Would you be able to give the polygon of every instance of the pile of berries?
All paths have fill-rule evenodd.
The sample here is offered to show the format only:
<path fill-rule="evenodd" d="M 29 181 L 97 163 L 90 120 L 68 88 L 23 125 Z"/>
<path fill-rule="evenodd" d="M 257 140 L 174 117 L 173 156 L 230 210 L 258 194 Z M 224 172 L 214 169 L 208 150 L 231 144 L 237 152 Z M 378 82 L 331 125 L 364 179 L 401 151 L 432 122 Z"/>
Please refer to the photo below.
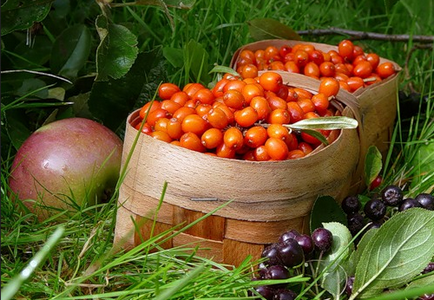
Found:
<path fill-rule="evenodd" d="M 300 43 L 293 46 L 285 45 L 278 47 L 271 45 L 263 49 L 254 51 L 246 49 L 242 50 L 239 55 L 236 62 L 236 71 L 244 78 L 251 78 L 256 77 L 259 71 L 266 70 L 278 70 L 303 74 L 318 79 L 325 77 L 333 77 L 337 79 L 342 89 L 353 92 L 362 87 L 364 87 L 383 80 L 396 73 L 393 63 L 387 61 L 380 63 L 380 57 L 375 53 L 365 53 L 361 47 L 353 44 L 351 40 L 342 40 L 338 45 L 338 49 L 325 52 L 308 43 Z"/>
<path fill-rule="evenodd" d="M 415 207 L 419 207 L 434 211 L 434 197 L 430 194 L 426 193 L 422 193 L 413 198 L 405 198 L 402 189 L 395 185 L 389 185 L 383 188 L 379 194 L 374 194 L 363 206 L 358 196 L 349 196 L 344 199 L 341 204 L 342 209 L 347 215 L 348 227 L 352 234 L 355 235 L 362 230 L 369 221 L 371 223 L 369 228 L 378 228 L 395 211 L 403 211 Z"/>
<path fill-rule="evenodd" d="M 339 84 L 335 78 L 327 78 L 322 81 L 316 94 L 301 88 L 287 86 L 283 82 L 282 76 L 275 72 L 270 71 L 253 78 L 243 79 L 226 73 L 221 80 L 217 82 L 213 88 L 208 88 L 199 83 L 189 83 L 183 89 L 172 83 L 162 83 L 158 90 L 159 99 L 147 103 L 141 108 L 139 122 L 132 124 L 137 129 L 157 139 L 192 150 L 220 157 L 256 161 L 284 160 L 304 157 L 322 143 L 317 138 L 304 132 L 296 132 L 288 129 L 288 125 L 306 119 L 340 115 L 340 111 L 329 103 L 339 91 Z M 331 143 L 338 137 L 340 130 L 317 130 Z"/>
<path fill-rule="evenodd" d="M 318 228 L 313 231 L 311 235 L 306 234 L 302 234 L 295 230 L 290 230 L 282 234 L 279 238 L 278 242 L 271 244 L 264 249 L 262 256 L 265 260 L 259 265 L 258 276 L 252 280 L 287 279 L 302 272 L 304 263 L 317 258 L 324 253 L 330 250 L 333 240 L 332 232 L 324 228 Z M 273 285 L 259 286 L 255 288 L 256 292 L 266 299 L 287 299 L 289 300 L 297 298 L 297 294 L 291 286 L 277 284 Z"/>

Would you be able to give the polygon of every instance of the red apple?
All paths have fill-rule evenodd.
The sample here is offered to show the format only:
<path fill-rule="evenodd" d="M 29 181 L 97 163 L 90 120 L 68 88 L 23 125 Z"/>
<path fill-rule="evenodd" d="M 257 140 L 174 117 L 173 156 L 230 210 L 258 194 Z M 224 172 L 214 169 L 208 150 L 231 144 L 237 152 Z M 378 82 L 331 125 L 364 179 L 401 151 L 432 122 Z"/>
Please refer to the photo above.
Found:
<path fill-rule="evenodd" d="M 73 211 L 78 205 L 99 203 L 116 184 L 119 176 L 122 152 L 122 141 L 117 135 L 106 127 L 94 121 L 83 118 L 70 118 L 53 122 L 41 127 L 30 136 L 22 145 L 18 151 L 12 165 L 9 183 L 12 190 L 24 204 L 42 220 L 56 212 Z M 48 207 L 56 208 L 56 210 L 46 208 Z"/>

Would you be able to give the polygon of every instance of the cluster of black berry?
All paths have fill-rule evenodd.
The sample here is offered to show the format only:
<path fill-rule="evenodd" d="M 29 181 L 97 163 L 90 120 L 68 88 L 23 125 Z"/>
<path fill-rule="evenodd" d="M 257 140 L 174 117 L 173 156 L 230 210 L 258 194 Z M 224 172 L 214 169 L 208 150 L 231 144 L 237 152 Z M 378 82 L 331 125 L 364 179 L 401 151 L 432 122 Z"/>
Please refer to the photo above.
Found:
<path fill-rule="evenodd" d="M 282 234 L 277 242 L 270 245 L 265 248 L 262 254 L 264 262 L 259 265 L 258 276 L 252 280 L 279 279 L 287 279 L 296 274 L 305 261 L 315 258 L 317 254 L 328 252 L 331 247 L 333 239 L 332 233 L 328 230 L 324 228 L 318 228 L 313 231 L 311 235 L 306 234 L 302 234 L 295 230 L 290 230 Z M 267 300 L 292 300 L 297 297 L 297 293 L 286 285 L 275 284 L 275 285 L 258 286 L 255 291 Z"/>
<path fill-rule="evenodd" d="M 415 207 L 419 207 L 434 211 L 434 200 L 433 196 L 427 193 L 422 193 L 414 198 L 404 198 L 403 192 L 401 188 L 395 185 L 389 185 L 382 189 L 379 194 L 374 194 L 363 206 L 357 196 L 348 196 L 342 201 L 341 206 L 344 211 L 347 215 L 348 227 L 352 234 L 355 235 L 361 231 L 369 221 L 370 223 L 369 228 L 378 228 L 393 211 L 403 211 Z"/>

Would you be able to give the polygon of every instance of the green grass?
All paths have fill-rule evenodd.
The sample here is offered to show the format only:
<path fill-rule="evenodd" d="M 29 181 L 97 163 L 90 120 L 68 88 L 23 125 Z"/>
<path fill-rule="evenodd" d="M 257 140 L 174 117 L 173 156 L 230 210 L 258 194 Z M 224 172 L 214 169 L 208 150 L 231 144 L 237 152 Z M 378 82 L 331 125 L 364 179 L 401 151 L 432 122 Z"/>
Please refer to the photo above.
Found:
<path fill-rule="evenodd" d="M 158 243 L 170 234 L 156 236 L 129 252 L 115 251 L 118 245 L 113 245 L 116 210 L 116 194 L 108 203 L 94 207 L 84 207 L 68 220 L 60 221 L 54 218 L 40 224 L 32 214 L 18 211 L 9 195 L 8 177 L 11 164 L 16 151 L 14 143 L 5 136 L 2 128 L 1 219 L 1 268 L 2 300 L 7 287 L 17 292 L 13 299 L 242 299 L 248 297 L 247 290 L 255 283 L 250 281 L 252 268 L 256 263 L 247 258 L 244 264 L 236 268 L 195 256 L 195 247 L 180 247 L 166 250 L 159 248 Z M 209 70 L 214 64 L 228 66 L 235 49 L 252 41 L 246 21 L 257 18 L 273 18 L 296 30 L 321 29 L 332 27 L 389 34 L 434 35 L 434 1 L 362 1 L 337 0 L 317 1 L 277 1 L 254 0 L 250 1 L 200 0 L 189 10 L 169 8 L 170 18 L 160 8 L 152 6 L 132 6 L 111 8 L 113 23 L 124 25 L 138 36 L 138 48 L 145 53 L 160 46 L 184 49 L 192 39 L 201 44 L 209 55 Z M 434 144 L 434 93 L 433 89 L 434 49 L 414 48 L 415 44 L 411 39 L 407 42 L 360 40 L 358 44 L 396 62 L 403 68 L 398 89 L 407 93 L 421 93 L 418 110 L 411 116 L 398 115 L 391 148 L 383 169 L 385 183 L 398 183 L 405 186 L 409 196 L 424 192 L 432 193 L 434 186 L 434 174 L 423 173 L 425 156 L 415 160 L 420 154 L 420 144 Z M 40 126 L 62 103 L 43 101 L 32 94 L 16 94 L 22 82 L 30 76 L 21 74 L 11 80 L 2 73 L 2 91 L 2 126 L 11 125 L 10 132 L 21 133 L 30 132 Z M 95 52 L 98 39 L 93 23 L 100 10 L 92 0 L 72 5 L 73 9 L 69 17 L 64 20 L 49 17 L 42 22 L 46 27 L 34 37 L 37 43 L 47 36 L 53 41 L 61 29 L 83 21 L 92 31 L 92 53 L 74 87 L 66 92 L 72 95 L 79 90 L 87 91 L 88 78 L 95 70 Z M 21 51 L 26 32 L 18 32 L 2 37 L 2 69 L 19 69 L 26 68 L 50 73 L 50 64 L 42 56 Z M 38 255 L 49 238 L 59 228 L 65 229 L 63 235 L 52 243 L 50 254 L 43 257 L 35 269 L 27 276 L 17 279 L 22 270 L 28 270 L 30 261 Z M 169 81 L 183 85 L 194 78 L 187 66 L 176 67 L 166 63 Z M 335 44 L 347 36 L 337 35 L 302 36 L 307 41 Z M 408 111 L 409 103 L 402 101 L 398 110 Z M 412 299 L 413 295 L 404 292 L 398 299 Z M 295 276 L 291 281 L 302 282 L 304 278 Z M 23 113 L 26 117 L 26 123 L 13 122 L 23 118 Z M 416 184 L 410 184 L 417 175 L 421 178 Z M 13 112 L 6 119 L 4 109 Z M 312 293 L 307 293 L 306 299 L 313 299 Z M 38 87 L 34 91 L 45 90 Z M 148 251 L 156 247 L 158 251 Z"/>

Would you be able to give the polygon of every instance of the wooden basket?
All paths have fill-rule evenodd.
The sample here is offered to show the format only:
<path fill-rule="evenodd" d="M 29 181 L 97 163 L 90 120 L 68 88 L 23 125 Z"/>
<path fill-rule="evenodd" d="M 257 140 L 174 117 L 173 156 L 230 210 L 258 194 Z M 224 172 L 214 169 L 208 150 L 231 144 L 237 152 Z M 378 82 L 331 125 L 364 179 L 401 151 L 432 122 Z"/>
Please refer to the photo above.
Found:
<path fill-rule="evenodd" d="M 199 255 L 227 264 L 238 265 L 250 254 L 255 260 L 260 257 L 265 245 L 275 242 L 284 231 L 291 229 L 308 232 L 308 220 L 313 203 L 319 195 L 329 195 L 341 200 L 348 195 L 352 178 L 356 171 L 360 153 L 359 136 L 357 130 L 340 130 L 335 141 L 325 147 L 318 148 L 308 156 L 299 159 L 269 162 L 256 162 L 215 157 L 196 152 L 154 139 L 147 135 L 139 133 L 134 127 L 139 121 L 139 111 L 135 111 L 128 117 L 124 142 L 123 165 L 138 134 L 138 141 L 128 166 L 127 174 L 120 189 L 119 204 L 115 234 L 115 243 L 122 242 L 124 248 L 134 247 L 150 237 L 153 215 L 158 206 L 164 184 L 167 182 L 167 189 L 156 219 L 154 234 L 163 232 L 181 224 L 187 225 L 227 202 L 231 202 L 210 216 L 163 244 L 165 248 L 186 245 L 193 247 L 200 245 Z M 317 82 L 296 73 L 284 79 L 295 86 L 308 89 L 315 89 Z M 347 107 L 342 110 L 343 115 L 353 117 L 351 109 Z M 130 234 L 135 230 L 134 223 L 140 224 L 147 219 L 135 234 Z"/>
<path fill-rule="evenodd" d="M 359 89 L 353 93 L 349 93 L 345 91 L 340 91 L 338 96 L 340 100 L 349 99 L 353 102 L 357 103 L 358 119 L 360 125 L 361 137 L 360 169 L 353 183 L 354 188 L 353 192 L 361 191 L 364 187 L 362 169 L 367 149 L 372 145 L 376 146 L 385 158 L 389 148 L 389 144 L 395 123 L 397 109 L 398 93 L 398 83 L 401 67 L 396 63 L 390 60 L 380 57 L 380 63 L 387 62 L 391 62 L 397 71 L 396 74 L 382 81 L 363 88 Z M 299 43 L 303 43 L 312 45 L 317 49 L 327 52 L 331 50 L 338 51 L 338 47 L 326 44 L 292 40 L 273 39 L 271 40 L 264 40 L 248 44 L 240 48 L 234 53 L 230 65 L 233 69 L 237 70 L 237 61 L 241 51 L 246 49 L 254 51 L 264 49 L 268 46 L 272 45 L 278 48 L 284 45 L 288 45 L 292 47 Z M 289 72 L 279 71 L 282 75 Z M 357 108 L 353 106 L 353 110 Z"/>

